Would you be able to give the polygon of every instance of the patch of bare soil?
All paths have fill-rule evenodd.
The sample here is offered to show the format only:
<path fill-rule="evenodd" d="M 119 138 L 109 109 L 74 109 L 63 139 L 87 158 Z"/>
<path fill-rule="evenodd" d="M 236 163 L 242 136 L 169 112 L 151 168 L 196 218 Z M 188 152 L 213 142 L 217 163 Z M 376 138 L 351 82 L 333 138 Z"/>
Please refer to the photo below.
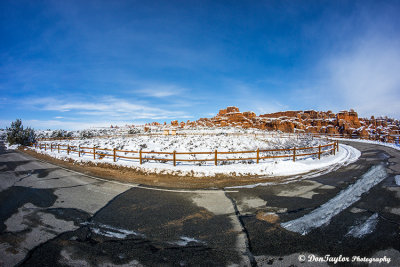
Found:
<path fill-rule="evenodd" d="M 20 148 L 19 151 L 39 159 L 50 163 L 59 166 L 79 172 L 84 174 L 111 180 L 154 186 L 172 188 L 200 189 L 209 188 L 222 188 L 230 186 L 236 186 L 267 182 L 277 182 L 282 181 L 282 178 L 276 177 L 259 177 L 255 176 L 247 177 L 223 176 L 221 175 L 213 177 L 195 177 L 185 176 L 167 175 L 151 174 L 139 172 L 131 168 L 127 167 L 118 166 L 110 164 L 79 163 L 72 160 L 66 161 L 54 158 L 47 155 L 41 154 L 29 149 Z"/>
<path fill-rule="evenodd" d="M 270 223 L 274 223 L 278 222 L 279 218 L 280 217 L 276 214 L 272 213 L 261 212 L 259 212 L 256 214 L 256 218 L 259 220 L 262 220 Z"/>

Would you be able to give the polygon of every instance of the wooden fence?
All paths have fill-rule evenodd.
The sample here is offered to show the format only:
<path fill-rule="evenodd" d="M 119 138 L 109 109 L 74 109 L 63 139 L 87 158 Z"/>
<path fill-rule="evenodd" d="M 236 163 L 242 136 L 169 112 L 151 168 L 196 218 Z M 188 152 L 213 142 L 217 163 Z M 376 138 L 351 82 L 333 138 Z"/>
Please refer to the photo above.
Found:
<path fill-rule="evenodd" d="M 399 135 L 388 134 L 382 135 L 377 134 L 376 136 L 362 137 L 357 134 L 338 134 L 316 133 L 306 133 L 302 132 L 288 133 L 283 133 L 270 131 L 265 133 L 222 133 L 224 134 L 219 133 L 205 132 L 206 133 L 198 132 L 177 132 L 175 136 L 208 136 L 213 135 L 242 136 L 261 137 L 284 138 L 295 138 L 299 139 L 304 138 L 322 138 L 329 139 L 333 138 L 338 139 L 359 139 L 380 141 L 390 143 L 394 143 L 399 142 Z M 88 139 L 97 138 L 110 138 L 114 137 L 128 138 L 142 136 L 154 137 L 161 136 L 166 136 L 161 132 L 153 132 L 151 133 L 123 134 L 111 135 L 104 135 L 87 137 Z M 51 138 L 38 138 L 37 141 L 46 141 L 69 140 L 78 140 L 83 138 L 81 137 L 55 137 Z"/>
<path fill-rule="evenodd" d="M 172 161 L 175 167 L 177 162 L 202 162 L 213 161 L 216 166 L 219 161 L 225 161 L 256 160 L 257 163 L 264 159 L 283 158 L 292 158 L 295 162 L 297 157 L 312 156 L 317 155 L 319 160 L 322 154 L 329 153 L 335 154 L 339 149 L 339 145 L 338 141 L 333 141 L 332 143 L 311 147 L 280 149 L 261 149 L 246 151 L 242 151 L 218 152 L 217 150 L 208 152 L 163 152 L 145 151 L 141 150 L 137 151 L 123 150 L 94 147 L 72 146 L 68 145 L 52 144 L 48 145 L 47 143 L 42 144 L 34 143 L 31 147 L 58 152 L 59 153 L 65 152 L 69 155 L 71 153 L 77 153 L 79 158 L 80 157 L 87 154 L 93 155 L 93 159 L 100 158 L 109 157 L 113 158 L 114 163 L 119 159 L 128 159 L 139 160 L 140 165 L 145 161 L 159 161 L 164 163 L 168 161 Z M 179 155 L 213 155 L 213 158 L 199 159 L 178 159 Z M 247 157 L 243 158 L 220 158 L 219 155 L 230 155 L 233 154 L 251 154 Z M 154 156 L 149 157 L 145 155 L 171 155 L 171 158 L 158 158 Z M 275 152 L 282 153 L 277 155 L 262 155 L 262 153 L 277 153 Z M 135 155 L 130 156 L 126 156 L 127 153 Z M 125 153 L 125 155 L 117 154 L 119 153 Z"/>
<path fill-rule="evenodd" d="M 267 137 L 286 138 L 291 137 L 304 138 L 308 136 L 306 134 L 284 133 L 276 133 L 272 132 L 264 133 L 212 133 L 204 132 L 206 133 L 199 132 L 185 133 L 177 132 L 176 135 L 166 135 L 161 132 L 157 132 L 153 133 L 148 133 L 126 134 L 104 135 L 91 136 L 86 138 L 80 137 L 58 137 L 38 138 L 37 141 L 46 141 L 69 140 L 91 139 L 96 138 L 127 138 L 144 136 L 149 137 L 172 136 L 216 136 L 220 135 L 233 136 L 240 136 L 263 137 Z"/>

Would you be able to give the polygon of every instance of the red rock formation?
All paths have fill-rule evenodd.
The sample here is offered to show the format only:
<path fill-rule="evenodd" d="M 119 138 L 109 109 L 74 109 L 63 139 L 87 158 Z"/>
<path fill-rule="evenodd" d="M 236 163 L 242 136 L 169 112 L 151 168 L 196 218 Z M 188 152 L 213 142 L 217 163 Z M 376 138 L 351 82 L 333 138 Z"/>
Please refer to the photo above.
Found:
<path fill-rule="evenodd" d="M 257 115 L 253 112 L 249 111 L 247 112 L 243 112 L 243 116 L 244 116 L 249 119 L 255 118 L 256 116 Z"/>
<path fill-rule="evenodd" d="M 268 118 L 272 118 L 289 117 L 297 117 L 297 115 L 302 111 L 285 111 L 283 112 L 279 112 L 267 114 L 260 115 L 260 117 Z"/>
<path fill-rule="evenodd" d="M 301 111 L 288 111 L 264 114 L 258 116 L 253 112 L 249 111 L 241 113 L 237 107 L 228 107 L 225 109 L 221 109 L 215 117 L 211 118 L 202 118 L 193 122 L 188 121 L 179 124 L 178 121 L 171 121 L 171 126 L 192 127 L 196 127 L 200 126 L 209 127 L 223 127 L 230 126 L 246 128 L 256 128 L 264 130 L 269 130 L 287 132 L 296 132 L 315 133 L 330 134 L 328 135 L 339 134 L 348 137 L 356 135 L 365 138 L 370 138 L 374 139 L 378 136 L 388 139 L 389 134 L 400 130 L 400 121 L 387 118 L 378 118 L 372 117 L 369 119 L 360 119 L 354 110 L 346 111 L 341 111 L 336 114 L 331 111 L 324 112 L 311 110 Z"/>

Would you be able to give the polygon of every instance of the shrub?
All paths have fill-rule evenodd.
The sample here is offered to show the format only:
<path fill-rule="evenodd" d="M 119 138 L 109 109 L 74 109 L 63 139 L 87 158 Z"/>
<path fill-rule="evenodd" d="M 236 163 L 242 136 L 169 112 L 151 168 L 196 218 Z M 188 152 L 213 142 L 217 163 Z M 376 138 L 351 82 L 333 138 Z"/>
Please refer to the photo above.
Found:
<path fill-rule="evenodd" d="M 95 135 L 92 131 L 88 130 L 82 130 L 84 131 L 80 132 L 80 137 L 84 139 L 89 138 L 91 138 L 95 136 Z"/>
<path fill-rule="evenodd" d="M 14 144 L 25 145 L 29 145 L 35 142 L 36 141 L 35 134 L 34 130 L 28 127 L 25 130 L 20 119 L 15 120 L 17 121 L 12 122 L 11 127 L 6 129 L 7 133 L 7 139 L 8 143 L 12 145 Z"/>
<path fill-rule="evenodd" d="M 51 137 L 52 138 L 61 138 L 70 137 L 72 136 L 72 132 L 68 132 L 64 130 L 56 130 L 52 132 Z"/>
<path fill-rule="evenodd" d="M 140 130 L 136 128 L 132 128 L 134 129 L 130 129 L 128 132 L 128 134 L 136 134 L 140 133 Z"/>

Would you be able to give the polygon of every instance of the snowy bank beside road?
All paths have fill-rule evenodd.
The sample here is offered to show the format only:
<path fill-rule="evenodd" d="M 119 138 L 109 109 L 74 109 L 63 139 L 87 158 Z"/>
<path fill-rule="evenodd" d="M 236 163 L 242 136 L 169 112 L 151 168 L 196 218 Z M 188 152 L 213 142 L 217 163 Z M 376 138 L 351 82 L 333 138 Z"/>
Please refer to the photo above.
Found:
<path fill-rule="evenodd" d="M 192 175 L 196 177 L 224 175 L 239 176 L 256 176 L 260 175 L 271 176 L 288 176 L 301 174 L 335 165 L 346 165 L 356 161 L 359 157 L 361 153 L 356 149 L 350 146 L 340 145 L 339 152 L 335 155 L 325 156 L 320 160 L 310 157 L 293 162 L 291 159 L 280 160 L 274 159 L 261 162 L 258 164 L 244 164 L 238 163 L 229 165 L 211 166 L 196 166 L 180 165 L 174 166 L 151 162 L 135 167 L 141 171 L 160 174 L 183 175 L 185 176 Z"/>
<path fill-rule="evenodd" d="M 400 145 L 392 143 L 387 143 L 378 141 L 368 140 L 360 139 L 356 139 L 338 138 L 332 138 L 332 140 L 345 141 L 357 142 L 361 143 L 374 144 L 388 147 L 393 148 L 397 150 L 400 150 Z"/>
<path fill-rule="evenodd" d="M 151 161 L 140 165 L 137 160 L 118 160 L 114 163 L 112 157 L 106 157 L 102 159 L 93 159 L 93 155 L 83 155 L 79 158 L 77 153 L 58 153 L 56 149 L 52 152 L 48 149 L 45 151 L 38 149 L 34 149 L 39 153 L 46 154 L 55 158 L 65 160 L 71 159 L 83 163 L 92 162 L 98 164 L 104 163 L 127 167 L 131 168 L 141 173 L 201 177 L 211 177 L 220 175 L 227 176 L 285 176 L 301 174 L 331 166 L 341 166 L 346 165 L 357 160 L 361 153 L 352 147 L 340 144 L 340 148 L 336 155 L 323 155 L 320 160 L 311 156 L 300 158 L 294 163 L 291 158 L 262 160 L 259 164 L 243 160 L 229 164 L 214 166 L 213 163 L 205 164 L 183 164 L 179 162 L 176 167 L 171 164 Z M 74 140 L 68 144 L 78 146 L 91 146 L 97 141 L 101 141 L 100 146 L 104 148 L 110 148 L 115 147 L 134 150 L 145 146 L 147 150 L 170 151 L 178 148 L 183 150 L 196 151 L 209 151 L 214 148 L 222 148 L 229 151 L 246 150 L 253 150 L 261 146 L 268 148 L 279 148 L 292 147 L 296 145 L 308 146 L 320 144 L 318 140 L 297 140 L 288 139 L 284 140 L 268 139 L 263 140 L 246 138 L 240 137 L 234 140 L 230 137 L 218 136 L 207 137 L 207 140 L 201 140 L 202 137 L 193 137 L 181 139 L 169 137 L 169 140 L 162 137 L 152 138 L 147 140 L 137 139 L 127 139 L 121 138 L 97 140 Z"/>

